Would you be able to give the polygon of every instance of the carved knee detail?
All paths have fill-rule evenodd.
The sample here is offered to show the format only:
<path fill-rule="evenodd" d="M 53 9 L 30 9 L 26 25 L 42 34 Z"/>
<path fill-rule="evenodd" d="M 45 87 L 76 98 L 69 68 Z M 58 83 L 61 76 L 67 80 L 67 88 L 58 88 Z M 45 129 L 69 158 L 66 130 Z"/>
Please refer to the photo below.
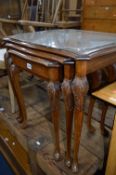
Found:
<path fill-rule="evenodd" d="M 74 107 L 74 101 L 71 87 L 71 80 L 69 80 L 65 79 L 62 84 L 62 88 L 61 86 L 62 90 L 62 91 L 64 95 L 65 104 L 67 112 L 68 111 L 72 111 Z"/>
<path fill-rule="evenodd" d="M 83 103 L 84 101 L 83 96 L 85 96 L 88 90 L 88 82 L 86 78 L 87 77 L 81 77 L 83 78 L 77 77 L 76 76 L 72 83 L 72 87 L 71 85 L 72 89 L 72 90 L 74 97 L 74 102 L 75 100 L 74 108 L 79 111 L 82 111 L 83 109 Z"/>
<path fill-rule="evenodd" d="M 52 111 L 53 111 L 59 108 L 58 106 L 59 106 L 60 91 L 60 83 L 49 82 L 48 87 L 48 94 L 50 99 Z"/>

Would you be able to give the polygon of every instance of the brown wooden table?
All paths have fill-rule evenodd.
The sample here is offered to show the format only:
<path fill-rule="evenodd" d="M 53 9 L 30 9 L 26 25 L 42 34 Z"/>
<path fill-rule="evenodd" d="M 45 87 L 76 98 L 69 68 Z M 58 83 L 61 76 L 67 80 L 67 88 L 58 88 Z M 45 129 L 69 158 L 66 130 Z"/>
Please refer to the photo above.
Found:
<path fill-rule="evenodd" d="M 44 80 L 48 80 L 49 81 L 48 86 L 48 92 L 51 104 L 52 120 L 53 120 L 55 137 L 54 135 L 55 142 L 54 157 L 56 160 L 60 159 L 60 155 L 59 136 L 59 106 L 60 96 L 61 84 L 63 80 L 64 77 L 69 79 L 68 80 L 68 81 L 65 80 L 62 88 L 64 92 L 65 103 L 66 107 L 66 112 L 68 124 L 67 135 L 68 139 L 67 140 L 67 157 L 70 156 L 70 144 L 71 134 L 71 126 L 69 129 L 69 125 L 71 121 L 72 123 L 72 116 L 73 108 L 70 108 L 71 104 L 71 100 L 68 100 L 72 98 L 72 97 L 69 92 L 70 90 L 70 80 L 74 74 L 74 62 L 70 58 L 66 58 L 63 56 L 54 55 L 54 53 L 52 53 L 46 52 L 46 49 L 43 50 L 43 48 L 34 46 L 34 47 L 28 43 L 25 48 L 25 43 L 20 42 L 12 39 L 8 39 L 6 45 L 8 49 L 8 51 L 5 56 L 6 64 L 15 95 L 18 103 L 19 108 L 19 112 L 18 123 L 19 121 L 22 125 L 22 129 L 23 128 L 27 127 L 27 116 L 22 91 L 19 82 L 19 75 L 22 70 L 26 70 L 34 75 L 38 76 Z M 70 75 L 69 73 L 69 69 L 72 69 L 72 73 Z M 63 66 L 64 61 L 65 62 L 66 62 L 64 67 Z M 65 67 L 65 71 L 62 70 Z"/>
<path fill-rule="evenodd" d="M 71 155 L 70 151 L 71 145 L 71 133 L 73 113 L 74 111 L 74 145 L 72 169 L 73 173 L 78 171 L 78 153 L 81 134 L 82 125 L 83 117 L 83 110 L 84 98 L 88 90 L 88 83 L 86 75 L 104 67 L 116 62 L 116 34 L 103 33 L 90 31 L 76 30 L 67 29 L 65 30 L 50 30 L 41 32 L 22 34 L 17 35 L 4 39 L 6 47 L 8 48 L 8 52 L 6 56 L 6 61 L 10 75 L 14 90 L 16 94 L 19 105 L 20 110 L 20 114 L 25 122 L 26 117 L 26 113 L 24 107 L 24 103 L 22 99 L 22 95 L 18 80 L 19 69 L 24 69 L 45 79 L 50 80 L 50 91 L 52 102 L 52 107 L 56 108 L 57 94 L 54 99 L 54 93 L 60 88 L 52 88 L 57 87 L 55 82 L 62 83 L 62 90 L 64 95 L 64 99 L 66 111 L 66 130 L 67 140 L 66 161 L 66 165 L 70 167 L 71 165 Z M 58 123 L 58 115 L 55 114 L 59 111 L 57 109 L 53 113 L 55 126 L 57 144 L 59 139 L 58 132 L 59 128 Z M 55 156 L 59 158 L 60 149 L 59 145 L 57 149 L 58 156 Z M 47 71 L 43 71 L 43 62 L 46 70 Z"/>

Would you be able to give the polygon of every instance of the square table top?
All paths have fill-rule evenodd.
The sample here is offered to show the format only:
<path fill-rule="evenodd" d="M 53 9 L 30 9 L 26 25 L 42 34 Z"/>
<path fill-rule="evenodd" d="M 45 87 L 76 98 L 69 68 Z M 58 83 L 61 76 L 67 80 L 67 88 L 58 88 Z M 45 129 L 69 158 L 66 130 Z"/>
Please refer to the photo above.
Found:
<path fill-rule="evenodd" d="M 46 47 L 50 49 L 56 49 L 58 50 L 70 52 L 75 54 L 75 59 L 79 60 L 81 59 L 88 60 L 92 58 L 91 54 L 92 55 L 94 55 L 93 58 L 96 54 L 97 53 L 99 57 L 99 55 L 103 55 L 109 53 L 116 52 L 116 34 L 111 33 L 99 32 L 90 31 L 71 29 L 55 29 L 53 30 L 41 31 L 29 33 L 23 33 L 14 35 L 9 37 L 11 39 L 16 41 L 23 42 L 23 44 L 29 43 L 38 46 Z"/>

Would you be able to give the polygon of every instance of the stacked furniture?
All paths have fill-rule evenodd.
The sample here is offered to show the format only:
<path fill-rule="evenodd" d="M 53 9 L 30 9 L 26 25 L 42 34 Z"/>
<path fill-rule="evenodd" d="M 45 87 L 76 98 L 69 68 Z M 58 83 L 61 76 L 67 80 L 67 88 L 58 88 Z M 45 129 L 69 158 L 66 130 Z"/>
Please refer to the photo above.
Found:
<path fill-rule="evenodd" d="M 64 96 L 64 100 L 66 108 L 66 134 L 67 138 L 66 149 L 66 164 L 69 168 L 71 165 L 71 136 L 73 113 L 74 115 L 74 132 L 73 159 L 72 168 L 73 172 L 78 172 L 78 154 L 81 134 L 83 119 L 83 110 L 84 98 L 88 90 L 88 82 L 86 76 L 88 74 L 98 70 L 116 62 L 116 45 L 115 41 L 116 35 L 97 32 L 92 32 L 77 30 L 66 30 L 51 30 L 47 31 L 16 35 L 5 39 L 5 46 L 8 50 L 6 57 L 7 66 L 13 87 L 18 101 L 20 114 L 19 121 L 23 123 L 23 127 L 25 127 L 27 119 L 26 110 L 24 106 L 23 95 L 22 95 L 19 83 L 19 76 L 20 70 L 25 70 L 30 72 L 39 76 L 43 79 L 47 79 L 49 82 L 48 87 L 48 91 L 50 95 L 51 104 L 54 127 L 55 139 L 55 158 L 58 159 L 60 158 L 59 133 L 59 109 L 57 104 L 59 103 L 59 91 L 62 82 L 62 89 Z M 11 59 L 13 61 L 8 61 Z"/>
<path fill-rule="evenodd" d="M 88 78 L 89 83 L 90 87 L 90 99 L 88 110 L 87 122 L 88 128 L 90 132 L 94 132 L 95 130 L 91 123 L 92 115 L 94 107 L 96 100 L 97 99 L 93 96 L 91 94 L 93 92 L 104 87 L 105 86 L 115 81 L 116 79 L 116 65 L 114 64 L 112 65 L 110 65 L 101 70 L 95 72 L 89 75 Z M 106 133 L 107 135 L 107 130 L 106 132 L 104 124 L 106 115 L 108 109 L 108 105 L 107 103 L 103 103 L 102 105 L 101 112 L 100 125 L 101 133 L 105 136 Z"/>

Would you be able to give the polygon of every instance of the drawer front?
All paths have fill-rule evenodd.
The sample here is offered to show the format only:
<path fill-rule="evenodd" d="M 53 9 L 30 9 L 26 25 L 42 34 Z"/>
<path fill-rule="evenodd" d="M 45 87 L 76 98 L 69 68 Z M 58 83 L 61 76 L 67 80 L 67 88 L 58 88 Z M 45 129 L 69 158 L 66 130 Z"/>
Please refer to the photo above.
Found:
<path fill-rule="evenodd" d="M 48 80 L 49 76 L 49 74 L 48 69 L 44 66 L 34 63 L 33 63 L 29 61 L 27 61 L 23 59 L 17 58 L 19 57 L 15 58 L 17 57 L 12 57 L 13 59 L 13 63 L 19 67 L 23 70 L 27 70 L 26 71 L 38 76 L 39 76 L 47 80 Z"/>
<path fill-rule="evenodd" d="M 19 67 L 23 70 L 27 70 L 25 71 L 32 73 L 32 75 L 36 75 L 44 79 L 44 80 L 53 81 L 62 81 L 62 75 L 63 75 L 62 71 L 62 67 L 48 67 L 38 63 L 36 63 L 23 59 L 13 56 L 12 55 L 13 63 Z"/>

